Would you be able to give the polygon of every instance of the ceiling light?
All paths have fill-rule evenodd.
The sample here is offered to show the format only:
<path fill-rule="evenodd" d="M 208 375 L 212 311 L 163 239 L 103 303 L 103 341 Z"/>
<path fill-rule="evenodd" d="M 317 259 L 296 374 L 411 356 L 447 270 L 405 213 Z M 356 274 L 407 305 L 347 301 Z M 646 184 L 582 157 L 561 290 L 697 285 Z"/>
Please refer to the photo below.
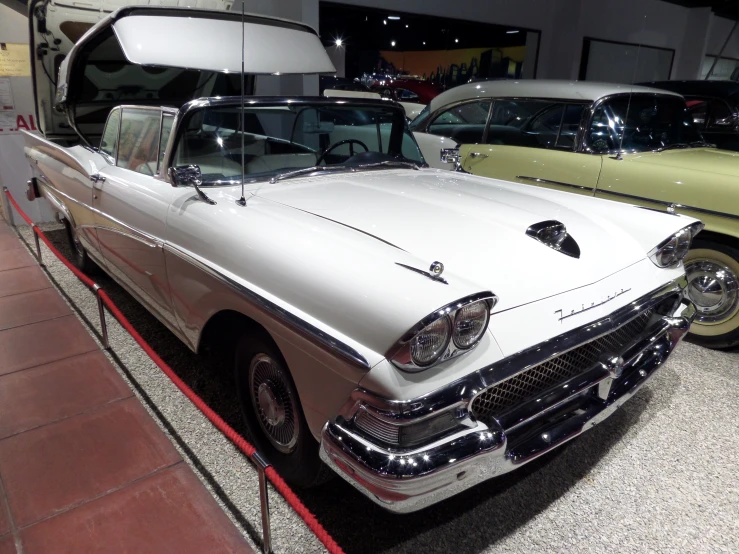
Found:
<path fill-rule="evenodd" d="M 396 46 L 396 41 L 391 41 L 391 46 L 394 47 Z"/>
<path fill-rule="evenodd" d="M 410 26 L 407 24 L 404 26 L 407 28 Z"/>
<path fill-rule="evenodd" d="M 458 38 L 455 38 L 455 43 L 458 43 L 459 42 Z"/>
<path fill-rule="evenodd" d="M 426 43 L 427 42 L 423 41 L 423 45 L 426 45 Z"/>
<path fill-rule="evenodd" d="M 394 20 L 400 20 L 400 17 L 398 16 L 388 16 L 387 19 Z"/>
<path fill-rule="evenodd" d="M 387 25 L 387 20 L 383 20 L 383 24 L 386 25 Z"/>
<path fill-rule="evenodd" d="M 505 32 L 507 33 L 505 34 L 515 34 L 521 32 L 518 30 L 510 30 Z"/>
<path fill-rule="evenodd" d="M 338 47 L 342 46 L 343 42 L 341 38 L 337 38 L 335 41 L 336 46 Z"/>

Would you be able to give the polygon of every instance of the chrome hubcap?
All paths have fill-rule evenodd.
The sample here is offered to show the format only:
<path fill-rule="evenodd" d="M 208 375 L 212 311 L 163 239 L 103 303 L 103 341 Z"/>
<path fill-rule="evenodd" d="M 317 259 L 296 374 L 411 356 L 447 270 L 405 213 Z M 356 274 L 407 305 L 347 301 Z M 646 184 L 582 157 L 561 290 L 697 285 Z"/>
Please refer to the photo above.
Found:
<path fill-rule="evenodd" d="M 253 406 L 260 425 L 265 434 L 275 448 L 281 452 L 288 453 L 294 449 L 298 439 L 297 404 L 292 394 L 286 378 L 285 371 L 278 362 L 266 354 L 258 354 L 252 360 L 249 371 L 250 381 L 250 392 Z"/>
<path fill-rule="evenodd" d="M 259 385 L 257 394 L 259 405 L 263 412 L 268 424 L 271 426 L 281 425 L 285 420 L 285 408 L 281 400 L 272 389 L 269 383 L 263 383 Z"/>
<path fill-rule="evenodd" d="M 686 272 L 688 283 L 688 294 L 698 310 L 697 321 L 703 324 L 717 324 L 725 322 L 734 316 L 739 306 L 739 277 L 728 267 L 714 260 L 702 259 L 694 259 L 686 264 Z"/>

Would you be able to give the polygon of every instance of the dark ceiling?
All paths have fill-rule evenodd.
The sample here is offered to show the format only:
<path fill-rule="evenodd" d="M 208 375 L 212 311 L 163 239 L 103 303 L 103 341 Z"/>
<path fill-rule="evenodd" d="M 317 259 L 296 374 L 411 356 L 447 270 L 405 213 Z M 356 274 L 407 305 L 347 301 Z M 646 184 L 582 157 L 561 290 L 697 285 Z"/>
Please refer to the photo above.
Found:
<path fill-rule="evenodd" d="M 502 47 L 526 45 L 526 29 L 519 27 L 512 27 L 430 16 L 344 5 L 328 2 L 320 2 L 319 7 L 320 35 L 325 45 L 335 44 L 336 39 L 340 37 L 347 49 L 364 50 L 395 50 L 402 51 L 441 50 L 489 46 Z"/>
<path fill-rule="evenodd" d="M 739 19 L 739 1 L 735 0 L 664 0 L 670 3 L 690 8 L 710 7 L 717 16 L 735 20 Z"/>

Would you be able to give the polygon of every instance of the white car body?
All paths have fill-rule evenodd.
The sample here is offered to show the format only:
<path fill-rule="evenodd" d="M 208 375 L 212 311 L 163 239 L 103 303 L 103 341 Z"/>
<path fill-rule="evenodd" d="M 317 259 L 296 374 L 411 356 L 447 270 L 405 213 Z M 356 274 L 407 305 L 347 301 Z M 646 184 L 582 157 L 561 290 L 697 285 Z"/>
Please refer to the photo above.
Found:
<path fill-rule="evenodd" d="M 151 176 L 121 167 L 99 151 L 83 145 L 68 147 L 28 134 L 26 151 L 42 193 L 71 225 L 90 256 L 194 351 L 199 351 L 208 332 L 227 312 L 249 318 L 273 338 L 292 374 L 310 431 L 321 444 L 321 459 L 377 503 L 398 512 L 414 511 L 541 455 L 541 450 L 519 460 L 511 446 L 515 430 L 475 418 L 473 402 L 481 394 L 600 336 L 623 329 L 644 316 L 643 326 L 604 360 L 588 370 L 598 375 L 576 394 L 550 405 L 593 400 L 588 419 L 551 442 L 554 448 L 609 415 L 655 372 L 683 336 L 693 318 L 693 306 L 683 299 L 683 267 L 658 268 L 648 255 L 667 238 L 699 222 L 688 217 L 664 215 L 635 207 L 538 188 L 426 168 L 362 169 L 246 183 L 244 207 L 240 183 L 202 187 L 210 201 L 204 201 L 192 186 L 176 186 L 168 167 L 188 113 L 234 101 L 203 99 L 160 110 L 175 117 L 173 131 Z M 403 337 L 428 317 L 436 320 L 472 301 L 490 302 L 489 325 L 473 348 L 421 371 L 399 369 L 393 353 Z M 357 422 L 360 417 L 378 418 L 376 424 L 391 431 L 424 423 L 454 409 L 454 433 L 403 450 L 380 444 Z M 316 34 L 281 27 L 252 16 L 260 43 L 287 40 L 312 53 L 299 65 L 272 59 L 277 71 L 325 71 L 327 60 Z M 534 224 L 560 221 L 579 246 L 578 256 L 569 255 L 526 234 Z M 136 62 L 178 64 L 159 37 L 148 36 L 149 49 L 136 53 Z M 89 33 L 112 25 L 123 44 L 148 26 L 119 25 L 130 17 L 118 12 Z M 400 110 L 382 101 L 321 99 L 321 103 L 377 106 Z M 176 18 L 169 18 L 168 40 L 177 41 Z M 444 273 L 434 277 L 425 268 L 442 261 Z M 220 38 L 226 20 L 208 21 Z M 255 72 L 268 72 L 264 58 L 254 61 Z M 216 63 L 230 67 L 238 57 L 224 56 Z M 385 140 L 377 124 L 376 141 Z M 199 65 L 208 68 L 208 56 Z"/>

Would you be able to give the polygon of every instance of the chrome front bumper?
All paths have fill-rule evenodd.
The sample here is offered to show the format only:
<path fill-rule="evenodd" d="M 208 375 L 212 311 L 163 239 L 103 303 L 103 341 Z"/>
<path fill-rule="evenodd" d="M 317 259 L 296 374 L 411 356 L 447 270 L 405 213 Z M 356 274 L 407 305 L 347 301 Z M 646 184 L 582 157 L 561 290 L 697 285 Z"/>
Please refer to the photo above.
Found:
<path fill-rule="evenodd" d="M 696 313 L 695 308 L 685 297 L 684 282 L 652 294 L 595 324 L 602 325 L 607 321 L 613 331 L 621 326 L 647 305 L 655 306 L 670 293 L 676 300 L 668 315 L 658 315 L 641 336 L 619 352 L 608 352 L 604 361 L 506 412 L 503 417 L 474 422 L 470 427 L 408 451 L 397 451 L 369 439 L 353 427 L 349 418 L 340 417 L 324 426 L 320 451 L 322 460 L 370 499 L 392 512 L 405 513 L 416 511 L 449 497 L 488 479 L 511 471 L 572 439 L 608 417 L 646 382 L 665 361 L 689 329 Z M 469 377 L 427 397 L 432 409 L 439 409 L 433 398 L 451 399 L 458 405 L 460 399 L 453 394 L 476 382 Z M 534 350 L 562 351 L 579 336 L 573 332 L 538 346 Z M 526 364 L 527 352 L 509 357 L 516 363 Z M 473 375 L 479 383 L 490 385 L 485 379 L 486 368 Z M 497 376 L 502 371 L 513 372 L 508 364 L 496 364 Z M 618 360 L 614 367 L 608 360 Z"/>

